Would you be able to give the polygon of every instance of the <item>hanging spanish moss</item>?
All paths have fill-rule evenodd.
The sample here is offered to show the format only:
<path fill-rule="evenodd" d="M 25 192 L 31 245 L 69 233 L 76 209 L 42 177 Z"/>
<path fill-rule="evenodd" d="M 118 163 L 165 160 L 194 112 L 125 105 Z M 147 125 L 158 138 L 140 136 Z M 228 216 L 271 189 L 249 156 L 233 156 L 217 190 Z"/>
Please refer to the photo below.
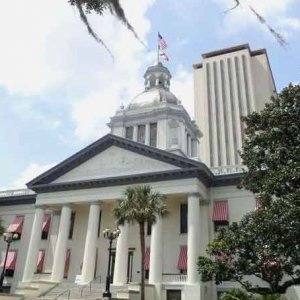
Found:
<path fill-rule="evenodd" d="M 95 32 L 88 21 L 87 14 L 94 12 L 102 16 L 107 10 L 120 21 L 124 24 L 127 29 L 131 31 L 137 40 L 145 47 L 147 46 L 145 44 L 138 35 L 133 27 L 128 20 L 122 7 L 119 0 L 68 0 L 70 4 L 76 6 L 79 12 L 80 17 L 82 21 L 86 26 L 89 33 L 98 43 L 102 44 L 111 56 L 114 59 L 112 52 L 106 44 Z"/>
<path fill-rule="evenodd" d="M 274 37 L 279 44 L 280 46 L 285 47 L 289 44 L 288 43 L 282 35 L 278 32 L 271 26 L 267 23 L 266 19 L 257 12 L 251 5 L 247 5 L 247 6 L 250 10 L 253 13 L 260 23 L 267 27 L 268 30 Z M 232 8 L 227 9 L 224 13 L 227 13 L 241 6 L 241 4 L 240 0 L 232 0 L 236 3 L 235 4 Z"/>

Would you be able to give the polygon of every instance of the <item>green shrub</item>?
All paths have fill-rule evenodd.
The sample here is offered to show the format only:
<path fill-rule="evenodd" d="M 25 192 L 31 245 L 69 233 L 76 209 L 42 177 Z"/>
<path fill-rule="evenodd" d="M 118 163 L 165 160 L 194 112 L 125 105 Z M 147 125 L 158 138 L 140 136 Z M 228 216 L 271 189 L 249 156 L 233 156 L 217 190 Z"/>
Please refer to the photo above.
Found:
<path fill-rule="evenodd" d="M 255 297 L 247 292 L 240 289 L 232 289 L 221 296 L 220 300 L 255 300 Z"/>

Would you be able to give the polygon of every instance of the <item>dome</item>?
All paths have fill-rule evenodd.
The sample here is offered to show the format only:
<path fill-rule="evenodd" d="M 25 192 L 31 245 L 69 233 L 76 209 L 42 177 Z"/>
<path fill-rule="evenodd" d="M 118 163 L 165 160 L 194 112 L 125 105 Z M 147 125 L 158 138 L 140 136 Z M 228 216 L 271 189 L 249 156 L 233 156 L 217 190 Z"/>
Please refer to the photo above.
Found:
<path fill-rule="evenodd" d="M 178 104 L 178 100 L 176 96 L 172 93 L 162 88 L 152 88 L 141 93 L 134 98 L 133 98 L 128 107 L 129 108 L 146 107 L 156 105 L 162 103 Z"/>
<path fill-rule="evenodd" d="M 157 105 L 163 103 L 178 104 L 179 102 L 176 96 L 171 92 L 169 90 L 171 74 L 167 68 L 159 61 L 157 65 L 151 66 L 147 69 L 144 76 L 145 80 L 145 90 L 134 98 L 130 103 L 128 107 L 129 109 L 133 108 L 150 106 Z"/>

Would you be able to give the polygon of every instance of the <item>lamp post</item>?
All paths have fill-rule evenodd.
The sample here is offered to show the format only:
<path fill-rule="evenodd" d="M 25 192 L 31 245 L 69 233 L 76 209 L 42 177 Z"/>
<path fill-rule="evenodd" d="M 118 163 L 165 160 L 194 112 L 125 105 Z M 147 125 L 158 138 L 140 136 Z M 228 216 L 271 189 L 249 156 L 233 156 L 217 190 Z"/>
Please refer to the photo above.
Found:
<path fill-rule="evenodd" d="M 121 230 L 117 229 L 113 231 L 109 229 L 105 229 L 103 232 L 103 237 L 109 240 L 109 251 L 108 266 L 106 280 L 106 285 L 105 290 L 103 293 L 103 299 L 111 299 L 110 285 L 111 277 L 110 275 L 111 261 L 112 243 L 114 239 L 118 238 L 120 231 Z"/>
<path fill-rule="evenodd" d="M 6 268 L 6 264 L 9 250 L 10 246 L 10 245 L 13 241 L 18 239 L 19 236 L 18 233 L 12 233 L 8 232 L 3 234 L 4 240 L 7 244 L 6 252 L 5 256 L 4 263 L 0 279 L 0 292 L 3 292 L 3 285 L 5 273 Z"/>

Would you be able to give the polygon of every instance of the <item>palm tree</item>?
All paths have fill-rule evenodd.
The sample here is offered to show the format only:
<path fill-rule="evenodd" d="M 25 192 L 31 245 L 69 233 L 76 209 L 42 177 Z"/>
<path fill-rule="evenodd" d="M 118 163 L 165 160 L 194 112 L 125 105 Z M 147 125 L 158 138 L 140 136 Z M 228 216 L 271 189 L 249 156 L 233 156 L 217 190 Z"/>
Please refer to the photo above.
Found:
<path fill-rule="evenodd" d="M 166 206 L 164 202 L 164 196 L 157 192 L 152 191 L 151 187 L 147 185 L 143 185 L 141 186 L 129 187 L 125 190 L 123 198 L 119 200 L 115 209 L 114 210 L 114 215 L 116 219 L 118 225 L 122 225 L 126 222 L 133 224 L 137 223 L 139 226 L 140 237 L 141 255 L 141 300 L 145 300 L 145 275 L 144 277 L 145 270 L 144 266 L 145 250 L 145 225 L 147 222 L 151 224 L 155 223 L 158 217 L 162 217 L 166 216 L 167 212 Z"/>

